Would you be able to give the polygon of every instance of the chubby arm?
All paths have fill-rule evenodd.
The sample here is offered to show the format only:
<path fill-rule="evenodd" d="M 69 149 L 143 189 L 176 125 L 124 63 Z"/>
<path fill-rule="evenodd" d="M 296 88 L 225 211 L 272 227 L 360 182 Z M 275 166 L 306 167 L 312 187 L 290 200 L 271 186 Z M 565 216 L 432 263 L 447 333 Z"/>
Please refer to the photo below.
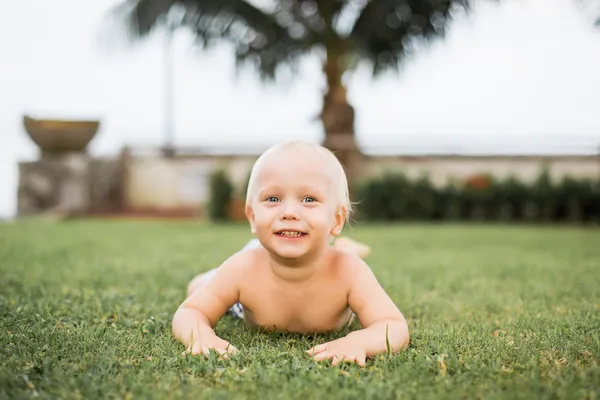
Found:
<path fill-rule="evenodd" d="M 343 362 L 355 362 L 362 366 L 365 365 L 366 358 L 374 356 L 388 351 L 388 343 L 390 352 L 396 353 L 408 346 L 409 340 L 409 332 L 407 322 L 402 314 L 380 285 L 370 268 L 361 260 L 355 257 L 349 257 L 345 261 L 350 281 L 350 287 L 348 297 L 348 304 L 358 317 L 363 329 L 351 332 L 345 337 L 313 347 L 307 351 L 316 361 L 331 359 L 333 365 Z"/>
<path fill-rule="evenodd" d="M 366 356 L 370 357 L 388 351 L 388 342 L 391 352 L 395 353 L 408 347 L 410 337 L 407 322 L 402 314 L 381 286 L 370 268 L 361 260 L 356 260 L 357 265 L 353 266 L 355 271 L 352 281 L 348 300 L 350 307 L 358 317 L 363 329 L 348 334 L 365 346 Z"/>
<path fill-rule="evenodd" d="M 172 330 L 174 337 L 183 343 L 191 354 L 208 354 L 210 347 L 223 354 L 236 352 L 235 348 L 222 339 L 218 338 L 213 330 L 219 320 L 239 298 L 240 269 L 248 255 L 237 253 L 224 262 L 216 271 L 210 282 L 202 287 L 187 298 L 178 308 L 173 318 L 172 325 Z"/>

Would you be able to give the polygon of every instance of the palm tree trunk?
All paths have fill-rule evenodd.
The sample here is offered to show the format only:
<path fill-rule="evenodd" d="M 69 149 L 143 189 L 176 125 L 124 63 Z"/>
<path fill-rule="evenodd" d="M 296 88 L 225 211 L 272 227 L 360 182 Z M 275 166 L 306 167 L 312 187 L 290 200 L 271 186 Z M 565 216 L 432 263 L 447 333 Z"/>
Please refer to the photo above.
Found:
<path fill-rule="evenodd" d="M 354 128 L 355 114 L 354 109 L 348 102 L 346 89 L 342 82 L 343 68 L 341 68 L 339 60 L 339 55 L 332 52 L 328 52 L 327 59 L 323 67 L 327 82 L 327 90 L 324 96 L 322 111 L 320 117 L 323 124 L 325 135 L 323 145 L 335 153 L 344 167 L 348 176 L 349 181 L 354 181 L 358 176 L 359 167 L 362 156 L 358 148 L 355 137 L 355 126 Z"/>

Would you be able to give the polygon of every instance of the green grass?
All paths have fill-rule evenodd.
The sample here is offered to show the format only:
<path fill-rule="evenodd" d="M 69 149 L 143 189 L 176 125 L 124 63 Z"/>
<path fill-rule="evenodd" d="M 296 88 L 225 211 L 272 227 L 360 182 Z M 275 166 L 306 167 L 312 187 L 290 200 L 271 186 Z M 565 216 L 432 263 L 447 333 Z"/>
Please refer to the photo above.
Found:
<path fill-rule="evenodd" d="M 27 221 L 0 225 L 0 398 L 209 398 L 226 399 L 249 398 L 370 398 L 374 399 L 395 398 L 600 398 L 600 230 L 567 227 L 463 226 L 449 225 L 357 226 L 347 233 L 372 245 L 373 253 L 367 260 L 389 294 L 407 317 L 413 338 L 408 350 L 394 357 L 383 355 L 368 362 L 365 368 L 314 363 L 303 351 L 326 339 L 285 334 L 253 333 L 228 316 L 217 326 L 217 332 L 241 350 L 238 356 L 230 361 L 180 356 L 184 348 L 170 336 L 170 319 L 183 297 L 187 282 L 196 274 L 216 266 L 249 239 L 247 227 L 181 223 L 82 221 L 64 222 Z"/>

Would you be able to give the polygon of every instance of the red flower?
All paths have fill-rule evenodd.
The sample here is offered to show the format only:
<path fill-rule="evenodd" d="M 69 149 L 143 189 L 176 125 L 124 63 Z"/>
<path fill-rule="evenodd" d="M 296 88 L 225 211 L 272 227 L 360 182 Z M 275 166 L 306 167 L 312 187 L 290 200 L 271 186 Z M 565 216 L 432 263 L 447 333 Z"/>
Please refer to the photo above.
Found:
<path fill-rule="evenodd" d="M 489 177 L 485 175 L 476 175 L 469 177 L 465 182 L 465 187 L 480 190 L 486 189 L 490 187 L 491 185 L 491 181 Z"/>

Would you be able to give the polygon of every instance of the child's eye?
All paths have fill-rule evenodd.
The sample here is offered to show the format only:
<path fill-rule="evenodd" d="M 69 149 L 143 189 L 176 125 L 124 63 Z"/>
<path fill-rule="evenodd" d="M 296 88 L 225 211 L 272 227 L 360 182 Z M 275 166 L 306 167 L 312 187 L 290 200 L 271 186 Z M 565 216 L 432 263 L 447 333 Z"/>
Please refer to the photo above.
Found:
<path fill-rule="evenodd" d="M 279 200 L 279 198 L 275 196 L 268 196 L 265 200 L 268 202 L 278 202 Z"/>
<path fill-rule="evenodd" d="M 304 198 L 303 201 L 304 202 L 310 203 L 318 201 L 313 197 L 309 196 L 308 196 Z"/>

